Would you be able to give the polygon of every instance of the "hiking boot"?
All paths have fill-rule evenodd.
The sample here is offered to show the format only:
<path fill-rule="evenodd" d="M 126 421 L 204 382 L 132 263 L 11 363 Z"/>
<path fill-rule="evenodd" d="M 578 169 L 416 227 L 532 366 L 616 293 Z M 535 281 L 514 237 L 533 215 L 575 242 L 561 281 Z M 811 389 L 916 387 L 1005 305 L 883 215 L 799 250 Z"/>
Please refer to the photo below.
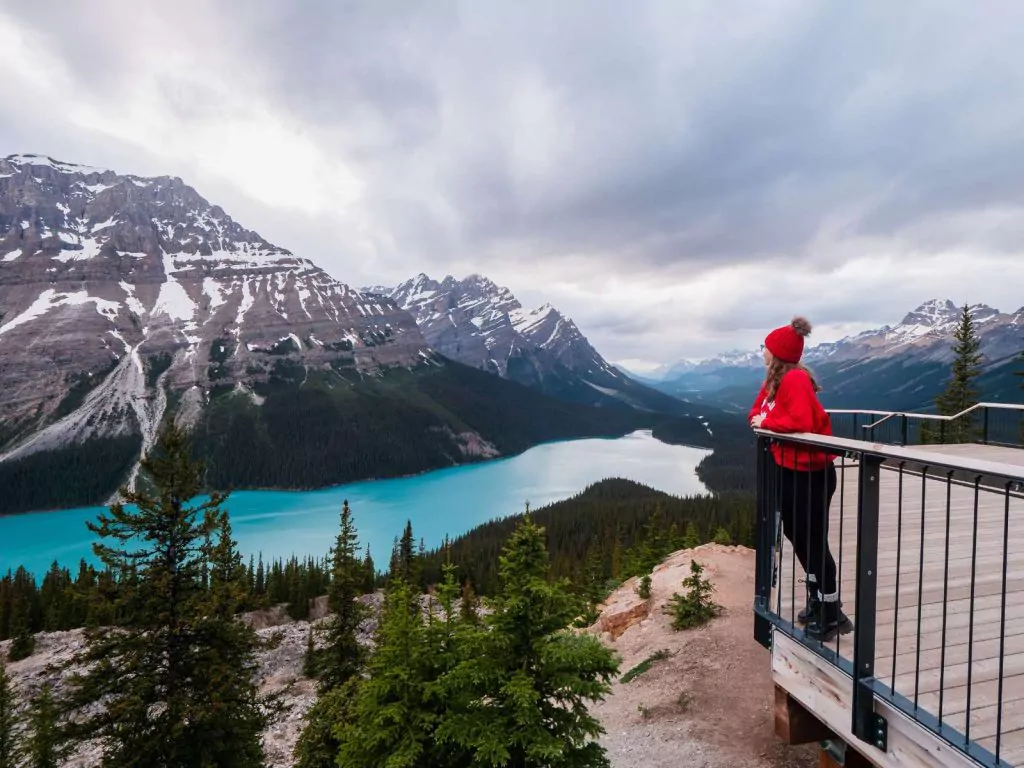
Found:
<path fill-rule="evenodd" d="M 817 592 L 816 587 L 812 588 L 811 584 L 807 582 L 807 602 L 805 607 L 797 616 L 797 623 L 802 624 L 807 624 L 811 617 L 817 614 L 822 603 L 817 596 Z"/>
<path fill-rule="evenodd" d="M 805 638 L 821 642 L 828 642 L 840 634 L 847 634 L 853 630 L 853 623 L 842 611 L 838 602 L 826 602 L 822 601 L 809 620 L 805 628 Z"/>

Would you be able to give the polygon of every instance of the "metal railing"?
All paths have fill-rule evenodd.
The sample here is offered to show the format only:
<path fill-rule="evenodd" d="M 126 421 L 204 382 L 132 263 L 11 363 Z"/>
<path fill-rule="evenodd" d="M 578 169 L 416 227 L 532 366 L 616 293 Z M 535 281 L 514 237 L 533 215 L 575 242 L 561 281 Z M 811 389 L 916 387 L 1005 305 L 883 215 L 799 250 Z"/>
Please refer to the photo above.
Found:
<path fill-rule="evenodd" d="M 1011 748 L 1024 765 L 1024 557 L 1024 450 L 1019 464 L 991 460 L 995 452 L 982 446 L 971 456 L 945 454 L 940 447 L 908 447 L 809 434 L 779 435 L 757 429 L 757 514 L 754 636 L 764 647 L 771 647 L 772 634 L 781 632 L 851 676 L 852 734 L 882 751 L 887 747 L 886 721 L 875 710 L 880 699 L 983 766 L 1011 766 L 1005 755 Z M 831 592 L 853 627 L 832 636 L 816 637 L 814 622 L 829 618 L 824 601 L 812 605 L 812 618 L 802 622 L 798 614 L 805 603 L 810 571 L 819 596 Z M 828 499 L 828 468 L 796 472 L 784 466 L 818 467 L 824 454 L 834 458 L 834 494 Z"/>
<path fill-rule="evenodd" d="M 829 409 L 834 435 L 904 446 L 925 444 L 976 443 L 1014 447 L 1024 447 L 1024 404 L 996 403 L 980 403 L 957 414 L 949 416 L 926 413 L 865 410 Z"/>

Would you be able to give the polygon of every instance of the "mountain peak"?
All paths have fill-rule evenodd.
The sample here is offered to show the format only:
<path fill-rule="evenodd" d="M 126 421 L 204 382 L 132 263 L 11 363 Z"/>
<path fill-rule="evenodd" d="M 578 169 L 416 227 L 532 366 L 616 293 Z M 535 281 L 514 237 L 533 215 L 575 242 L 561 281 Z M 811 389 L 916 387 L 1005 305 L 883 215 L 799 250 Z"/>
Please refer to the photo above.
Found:
<path fill-rule="evenodd" d="M 38 166 L 52 168 L 62 173 L 75 173 L 88 174 L 113 172 L 105 169 L 56 160 L 50 156 L 30 153 L 12 154 L 2 158 L 2 161 L 15 166 Z"/>
<path fill-rule="evenodd" d="M 449 276 L 440 284 L 432 283 L 430 294 L 408 281 L 391 293 L 390 297 L 400 306 L 412 313 L 431 346 L 443 354 L 473 366 L 507 375 L 510 359 L 530 358 L 532 370 L 527 376 L 536 377 L 548 367 L 560 364 L 571 370 L 608 370 L 608 365 L 590 345 L 574 324 L 548 303 L 534 310 L 525 310 L 511 291 L 479 273 L 471 273 L 460 281 Z M 540 361 L 536 356 L 542 353 L 548 356 Z"/>

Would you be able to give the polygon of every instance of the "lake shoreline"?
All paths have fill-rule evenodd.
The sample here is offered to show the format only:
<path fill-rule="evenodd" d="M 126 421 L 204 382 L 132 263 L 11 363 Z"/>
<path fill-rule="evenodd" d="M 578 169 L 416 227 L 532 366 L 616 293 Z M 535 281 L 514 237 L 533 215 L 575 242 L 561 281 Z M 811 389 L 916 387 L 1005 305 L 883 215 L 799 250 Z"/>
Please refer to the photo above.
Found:
<path fill-rule="evenodd" d="M 645 434 L 665 444 L 696 449 L 711 453 L 712 449 L 705 446 L 673 443 L 653 435 L 653 428 L 644 427 L 619 433 L 566 438 L 541 441 L 530 445 L 517 452 L 493 457 L 471 457 L 465 461 L 444 466 L 424 469 L 417 472 L 394 475 L 378 475 L 348 480 L 344 482 L 310 486 L 242 486 L 229 489 L 211 489 L 230 494 L 242 491 L 260 491 L 290 493 L 313 493 L 333 490 L 355 484 L 407 479 L 421 477 L 429 474 L 467 467 L 497 463 L 514 459 L 533 449 L 547 445 L 593 440 L 619 440 L 637 434 Z M 12 513 L 0 513 L 0 520 L 15 517 L 53 513 L 83 508 L 79 506 L 60 506 Z M 114 501 L 115 496 L 104 503 L 85 505 L 89 507 L 109 507 Z"/>

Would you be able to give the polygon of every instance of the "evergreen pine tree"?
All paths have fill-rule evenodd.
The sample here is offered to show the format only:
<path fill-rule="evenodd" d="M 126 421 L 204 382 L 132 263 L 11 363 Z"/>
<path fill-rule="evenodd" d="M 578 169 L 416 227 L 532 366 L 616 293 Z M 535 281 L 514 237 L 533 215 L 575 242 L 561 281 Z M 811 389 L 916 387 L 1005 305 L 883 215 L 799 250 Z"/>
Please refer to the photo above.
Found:
<path fill-rule="evenodd" d="M 732 537 L 726 528 L 719 526 L 716 531 L 713 538 L 713 543 L 727 546 L 732 544 Z"/>
<path fill-rule="evenodd" d="M 455 742 L 445 742 L 436 738 L 436 726 L 451 712 L 467 711 L 472 705 L 471 694 L 464 688 L 449 683 L 449 676 L 463 659 L 466 650 L 479 632 L 478 622 L 463 619 L 461 612 L 455 612 L 455 602 L 461 593 L 455 574 L 456 569 L 450 559 L 450 549 L 446 540 L 445 548 L 447 561 L 442 567 L 442 579 L 436 590 L 437 598 L 436 610 L 429 611 L 425 631 L 425 653 L 418 671 L 425 684 L 424 704 L 432 729 L 431 747 L 421 765 L 449 768 L 468 768 L 472 765 L 471 752 Z"/>
<path fill-rule="evenodd" d="M 368 666 L 369 678 L 362 683 L 351 710 L 351 719 L 338 729 L 341 741 L 336 764 L 342 768 L 441 768 L 441 764 L 431 760 L 434 746 L 435 717 L 428 702 L 428 689 L 422 666 L 428 658 L 423 620 L 415 601 L 415 590 L 401 578 L 395 578 L 389 586 L 382 611 L 373 655 Z"/>
<path fill-rule="evenodd" d="M 260 598 L 264 597 L 266 593 L 266 579 L 265 568 L 262 557 L 262 554 L 260 553 L 257 564 L 254 588 L 255 594 Z"/>
<path fill-rule="evenodd" d="M 954 358 L 951 369 L 950 379 L 944 391 L 936 398 L 936 406 L 940 415 L 953 416 L 978 403 L 978 392 L 974 385 L 974 379 L 980 375 L 982 356 L 980 352 L 980 342 L 969 308 L 966 304 L 962 310 L 959 324 L 954 335 L 955 342 L 953 348 Z M 971 442 L 979 436 L 977 429 L 972 426 L 972 415 L 945 423 L 945 443 L 960 443 Z"/>
<path fill-rule="evenodd" d="M 622 546 L 621 537 L 618 528 L 616 527 L 612 544 L 611 561 L 611 571 L 610 575 L 613 580 L 618 580 L 622 572 Z"/>
<path fill-rule="evenodd" d="M 471 581 L 468 579 L 464 583 L 461 590 L 460 617 L 465 624 L 474 626 L 478 624 L 480 619 L 479 612 L 479 599 L 475 592 Z"/>
<path fill-rule="evenodd" d="M 112 600 L 119 626 L 88 628 L 85 647 L 71 662 L 87 671 L 72 675 L 67 708 L 76 717 L 69 734 L 80 739 L 99 739 L 103 745 L 102 766 L 168 768 L 187 765 L 216 765 L 222 768 L 246 768 L 263 765 L 262 731 L 267 721 L 252 678 L 257 637 L 251 627 L 227 615 L 225 595 L 213 596 L 202 588 L 203 574 L 211 569 L 211 545 L 206 544 L 223 532 L 223 495 L 214 492 L 205 503 L 191 504 L 202 488 L 203 468 L 191 459 L 188 438 L 178 426 L 168 422 L 156 446 L 142 462 L 142 488 L 152 488 L 152 492 L 120 490 L 125 503 L 117 502 L 88 527 L 102 539 L 93 549 L 120 584 Z M 231 560 L 224 541 L 218 559 Z"/>
<path fill-rule="evenodd" d="M 370 550 L 369 544 L 367 544 L 365 554 L 363 561 L 363 579 L 362 590 L 364 594 L 372 594 L 376 589 L 376 568 Z"/>
<path fill-rule="evenodd" d="M 604 749 L 594 739 L 604 732 L 598 720 L 588 712 L 586 703 L 602 699 L 610 690 L 610 679 L 618 672 L 617 658 L 594 637 L 565 630 L 579 612 L 579 602 L 569 591 L 566 581 L 550 581 L 544 531 L 527 517 L 511 536 L 500 559 L 501 589 L 484 621 L 488 631 L 478 631 L 469 637 L 462 662 L 447 677 L 447 685 L 457 690 L 461 687 L 477 705 L 466 709 L 454 708 L 443 718 L 436 735 L 439 740 L 471 751 L 474 765 L 515 768 L 590 768 L 609 765 Z"/>
<path fill-rule="evenodd" d="M 681 582 L 687 590 L 686 594 L 674 593 L 663 611 L 672 617 L 672 625 L 674 629 L 681 630 L 698 626 L 706 622 L 719 613 L 720 609 L 710 598 L 714 588 L 710 581 L 703 578 L 703 567 L 693 559 L 690 566 L 691 575 Z"/>
<path fill-rule="evenodd" d="M 69 750 L 59 731 L 58 720 L 58 707 L 53 697 L 49 683 L 43 685 L 39 692 L 32 700 L 29 708 L 27 733 L 24 738 L 23 750 L 25 759 L 24 768 L 60 768 Z"/>
<path fill-rule="evenodd" d="M 11 612 L 11 634 L 14 639 L 8 651 L 8 656 L 11 661 L 18 661 L 27 658 L 35 652 L 35 637 L 31 630 L 30 623 L 30 605 L 29 600 L 23 593 L 15 592 Z"/>
<path fill-rule="evenodd" d="M 353 677 L 341 686 L 321 693 L 306 715 L 306 723 L 300 734 L 293 752 L 295 760 L 294 768 L 336 768 L 340 743 L 338 734 L 352 718 L 351 710 L 359 692 L 361 682 L 358 677 Z"/>
<path fill-rule="evenodd" d="M 15 726 L 19 722 L 16 713 L 17 702 L 11 679 L 7 671 L 4 660 L 0 656 L 0 768 L 17 768 L 19 756 L 17 747 L 18 737 Z"/>
<path fill-rule="evenodd" d="M 692 520 L 687 525 L 683 541 L 683 549 L 693 549 L 701 544 L 699 532 L 696 525 Z"/>
<path fill-rule="evenodd" d="M 399 541 L 398 550 L 398 575 L 401 580 L 411 587 L 414 587 L 417 580 L 414 573 L 415 563 L 415 556 L 414 541 L 411 521 L 407 520 L 406 526 Z"/>
<path fill-rule="evenodd" d="M 351 510 L 346 499 L 343 504 L 340 520 L 340 530 L 331 554 L 332 566 L 328 602 L 331 613 L 326 625 L 326 647 L 319 665 L 321 676 L 321 690 L 327 690 L 338 687 L 360 670 L 364 660 L 364 651 L 357 638 L 357 630 L 366 615 L 365 607 L 356 600 L 362 593 L 365 572 L 358 556 L 358 539 Z"/>
<path fill-rule="evenodd" d="M 293 560 L 287 569 L 288 575 L 287 579 L 288 587 L 288 605 L 287 610 L 290 617 L 296 621 L 308 619 L 310 611 L 310 597 L 308 593 L 306 581 L 302 578 L 298 564 Z"/>
<path fill-rule="evenodd" d="M 210 597 L 216 616 L 228 619 L 236 615 L 245 602 L 248 589 L 246 572 L 233 537 L 228 515 L 221 513 L 216 536 L 210 550 Z"/>
<path fill-rule="evenodd" d="M 670 525 L 667 537 L 667 552 L 670 553 L 677 551 L 683 548 L 682 544 L 683 540 L 678 531 L 678 526 L 674 522 Z"/>
<path fill-rule="evenodd" d="M 308 678 L 312 678 L 316 677 L 317 667 L 317 662 L 312 625 L 307 632 L 307 646 L 304 656 L 302 674 Z"/>

